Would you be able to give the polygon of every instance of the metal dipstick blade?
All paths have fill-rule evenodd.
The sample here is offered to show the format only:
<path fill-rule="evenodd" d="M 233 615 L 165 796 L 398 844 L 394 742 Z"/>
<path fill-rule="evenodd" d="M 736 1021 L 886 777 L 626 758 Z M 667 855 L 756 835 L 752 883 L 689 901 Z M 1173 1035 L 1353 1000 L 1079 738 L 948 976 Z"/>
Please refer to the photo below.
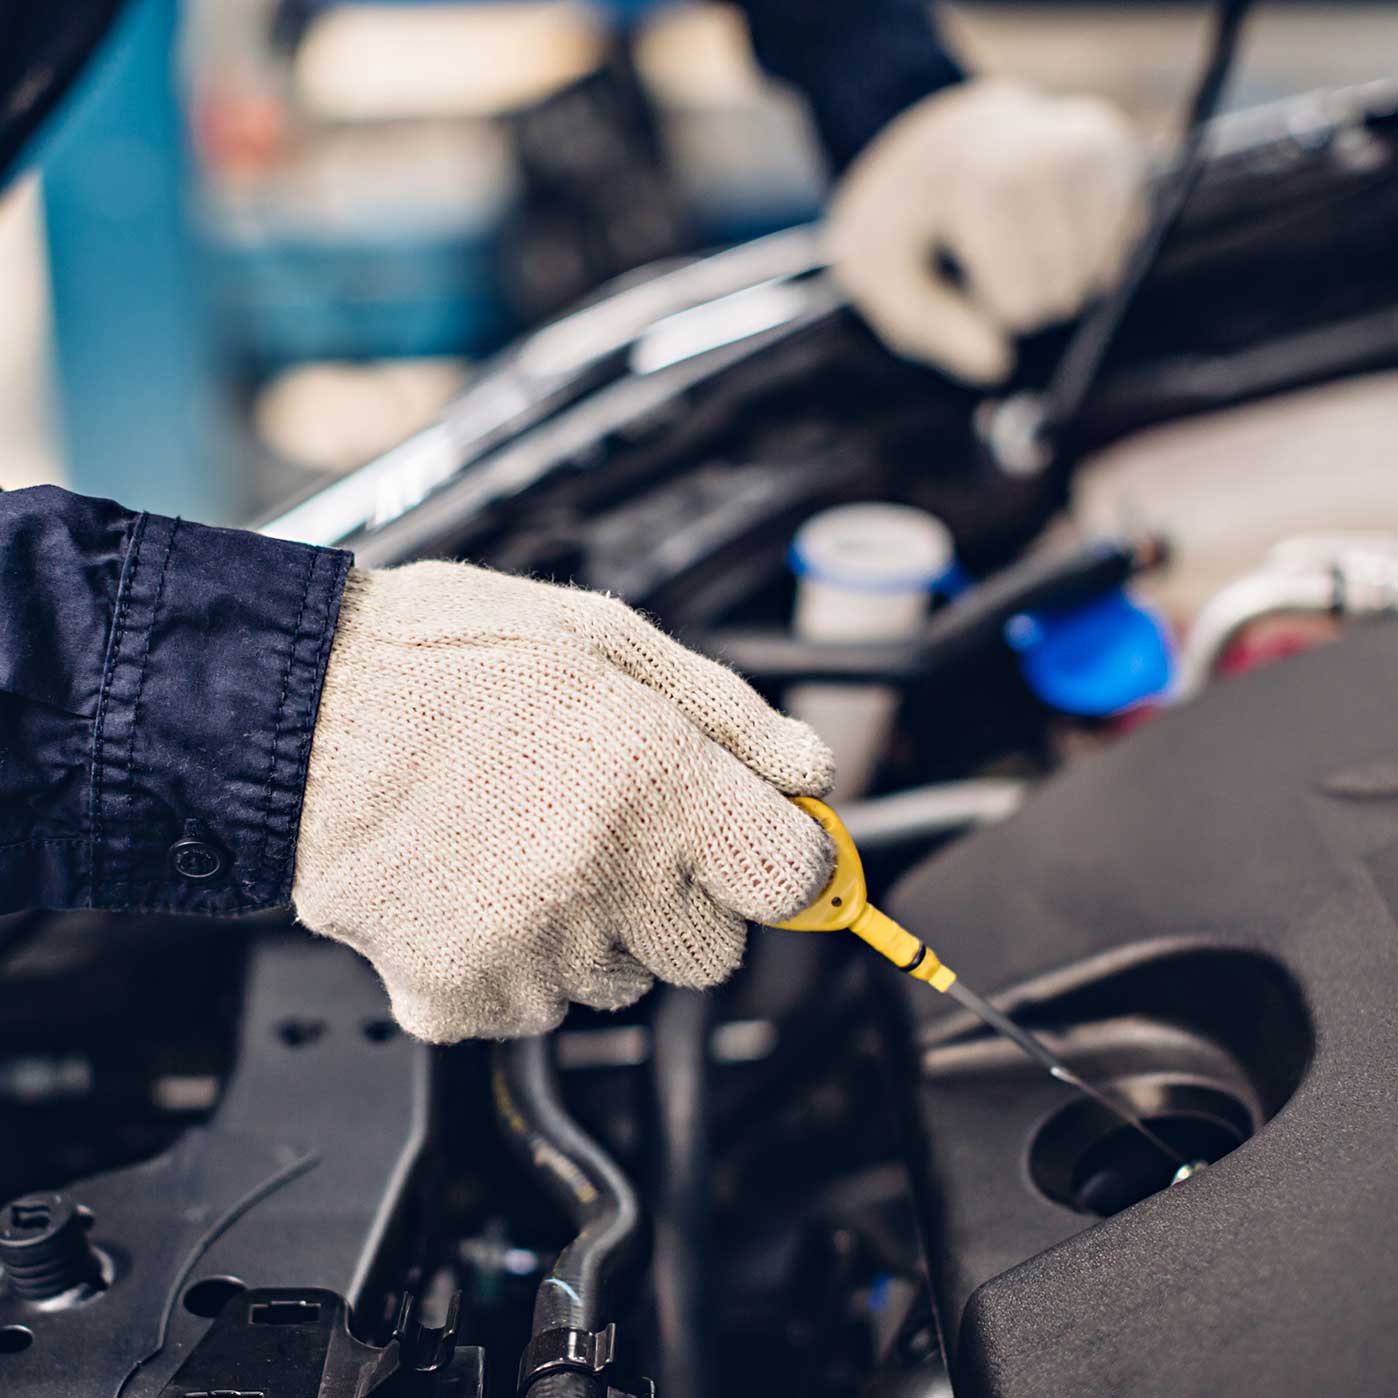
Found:
<path fill-rule="evenodd" d="M 1017 1024 L 958 978 L 945 991 L 990 1027 L 1013 1042 L 1030 1057 L 1046 1068 L 1053 1077 L 1085 1095 L 1136 1131 L 1177 1165 L 1183 1167 L 1188 1163 L 1185 1158 L 1129 1111 L 1083 1079 L 1070 1068 L 1037 1037 Z"/>

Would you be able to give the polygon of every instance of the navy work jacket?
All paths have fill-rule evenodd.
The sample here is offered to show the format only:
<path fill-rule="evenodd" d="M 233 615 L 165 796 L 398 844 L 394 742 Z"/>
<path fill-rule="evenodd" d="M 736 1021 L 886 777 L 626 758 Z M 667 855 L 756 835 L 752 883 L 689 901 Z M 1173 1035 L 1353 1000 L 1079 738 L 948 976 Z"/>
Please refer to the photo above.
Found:
<path fill-rule="evenodd" d="M 0 494 L 0 915 L 28 909 L 90 907 L 229 915 L 288 904 L 303 788 L 320 692 L 350 555 L 133 511 L 49 486 Z M 745 0 L 756 52 L 766 68 L 806 91 L 833 166 L 840 169 L 894 114 L 961 75 L 939 43 L 924 0 Z"/>
<path fill-rule="evenodd" d="M 890 119 L 913 103 L 964 76 L 961 69 L 943 46 L 929 0 L 740 0 L 751 30 L 754 50 L 763 68 L 799 87 L 808 100 L 833 170 L 842 170 Z"/>
<path fill-rule="evenodd" d="M 84 907 L 232 914 L 288 904 L 302 793 L 316 710 L 350 555 L 123 509 L 114 503 L 43 486 L 0 494 L 0 911 Z"/>

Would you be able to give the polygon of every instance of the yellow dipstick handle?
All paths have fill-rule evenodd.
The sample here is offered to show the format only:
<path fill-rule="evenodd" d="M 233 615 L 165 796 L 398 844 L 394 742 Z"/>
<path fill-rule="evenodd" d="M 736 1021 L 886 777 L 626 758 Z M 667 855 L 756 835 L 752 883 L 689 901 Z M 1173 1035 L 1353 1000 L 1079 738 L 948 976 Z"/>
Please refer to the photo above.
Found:
<path fill-rule="evenodd" d="M 831 808 L 815 798 L 800 796 L 790 799 L 823 826 L 833 843 L 836 851 L 835 870 L 819 897 L 806 909 L 778 925 L 783 929 L 799 931 L 823 931 L 846 930 L 852 931 L 902 971 L 944 993 L 957 979 L 956 973 L 942 963 L 933 951 L 915 936 L 868 903 L 866 882 L 860 857 L 849 832 Z"/>

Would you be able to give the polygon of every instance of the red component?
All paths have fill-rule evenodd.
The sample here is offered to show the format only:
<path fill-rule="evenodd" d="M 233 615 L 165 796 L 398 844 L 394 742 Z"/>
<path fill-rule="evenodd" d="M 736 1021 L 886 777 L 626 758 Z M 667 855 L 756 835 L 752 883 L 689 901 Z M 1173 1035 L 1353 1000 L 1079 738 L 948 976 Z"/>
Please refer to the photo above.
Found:
<path fill-rule="evenodd" d="M 1234 675 L 1310 649 L 1333 638 L 1336 632 L 1336 624 L 1332 619 L 1319 617 L 1269 618 L 1250 627 L 1229 646 L 1218 669 L 1219 675 Z"/>

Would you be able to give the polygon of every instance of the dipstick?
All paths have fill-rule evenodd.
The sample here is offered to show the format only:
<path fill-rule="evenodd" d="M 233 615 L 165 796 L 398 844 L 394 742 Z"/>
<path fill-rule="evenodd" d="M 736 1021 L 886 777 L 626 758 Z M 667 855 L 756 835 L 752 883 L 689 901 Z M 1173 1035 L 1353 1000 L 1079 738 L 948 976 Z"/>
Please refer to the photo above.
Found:
<path fill-rule="evenodd" d="M 868 903 L 866 882 L 859 853 L 842 822 L 830 807 L 811 797 L 794 797 L 792 801 L 821 824 L 835 845 L 836 859 L 834 871 L 818 898 L 807 908 L 778 926 L 793 931 L 851 931 L 909 976 L 951 996 L 1047 1070 L 1056 1079 L 1083 1094 L 1137 1132 L 1181 1168 L 1190 1163 L 1128 1109 L 1085 1081 L 1045 1044 L 969 987 L 923 941 Z"/>

